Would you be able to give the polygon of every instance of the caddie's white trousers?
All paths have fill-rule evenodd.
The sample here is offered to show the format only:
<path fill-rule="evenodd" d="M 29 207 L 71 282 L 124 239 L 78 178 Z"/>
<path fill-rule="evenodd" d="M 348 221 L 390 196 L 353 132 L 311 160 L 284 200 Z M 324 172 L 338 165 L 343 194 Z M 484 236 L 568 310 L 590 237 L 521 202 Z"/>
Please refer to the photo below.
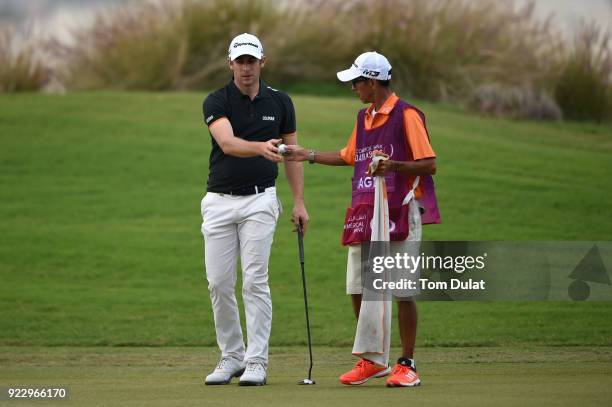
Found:
<path fill-rule="evenodd" d="M 281 210 L 274 186 L 261 193 L 247 196 L 237 196 L 208 192 L 202 200 L 201 209 L 203 219 L 202 228 L 205 250 L 205 266 L 214 317 L 217 342 L 223 357 L 232 357 L 239 360 L 262 362 L 267 366 L 268 356 L 268 344 L 270 335 L 272 318 L 272 308 L 270 292 L 268 284 L 268 262 L 276 224 Z M 242 269 L 242 294 L 245 310 L 248 345 L 245 353 L 245 348 L 235 293 L 237 260 L 239 256 Z"/>

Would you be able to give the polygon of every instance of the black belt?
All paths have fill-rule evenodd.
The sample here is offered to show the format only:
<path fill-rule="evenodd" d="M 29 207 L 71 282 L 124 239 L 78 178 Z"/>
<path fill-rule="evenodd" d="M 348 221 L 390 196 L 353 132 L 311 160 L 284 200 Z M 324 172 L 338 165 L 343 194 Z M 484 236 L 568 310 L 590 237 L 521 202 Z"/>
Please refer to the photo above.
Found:
<path fill-rule="evenodd" d="M 272 181 L 264 184 L 247 187 L 232 190 L 220 191 L 209 191 L 214 193 L 226 194 L 234 196 L 247 196 L 262 193 L 268 188 L 272 187 L 276 184 Z"/>

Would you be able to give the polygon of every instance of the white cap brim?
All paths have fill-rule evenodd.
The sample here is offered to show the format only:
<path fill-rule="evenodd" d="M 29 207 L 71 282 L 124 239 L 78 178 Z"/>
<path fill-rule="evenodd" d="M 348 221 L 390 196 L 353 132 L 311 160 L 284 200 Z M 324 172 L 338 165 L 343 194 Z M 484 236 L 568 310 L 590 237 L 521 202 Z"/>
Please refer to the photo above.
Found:
<path fill-rule="evenodd" d="M 239 48 L 230 54 L 230 60 L 233 61 L 237 58 L 243 55 L 249 55 L 261 60 L 263 56 L 259 51 L 255 50 L 251 50 L 247 48 L 241 49 Z"/>
<path fill-rule="evenodd" d="M 362 75 L 361 71 L 354 66 L 349 67 L 351 68 L 338 72 L 337 73 L 337 77 L 340 81 L 345 82 L 351 81 L 361 76 L 363 76 Z"/>

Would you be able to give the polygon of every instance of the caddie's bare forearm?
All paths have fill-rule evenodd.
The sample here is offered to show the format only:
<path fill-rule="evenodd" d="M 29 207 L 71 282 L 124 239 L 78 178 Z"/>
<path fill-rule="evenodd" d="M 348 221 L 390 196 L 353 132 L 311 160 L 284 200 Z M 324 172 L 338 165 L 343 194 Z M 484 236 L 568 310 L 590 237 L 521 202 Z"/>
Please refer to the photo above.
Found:
<path fill-rule="evenodd" d="M 281 142 L 281 139 L 273 139 L 263 142 L 248 141 L 234 136 L 233 130 L 229 121 L 225 118 L 220 118 L 208 127 L 214 139 L 222 150 L 224 154 L 243 158 L 261 156 L 273 162 L 280 162 L 281 158 L 278 154 L 277 144 Z"/>
<path fill-rule="evenodd" d="M 293 194 L 294 204 L 292 215 L 292 221 L 296 226 L 301 225 L 303 231 L 305 234 L 308 227 L 309 216 L 305 208 L 303 192 L 304 187 L 303 176 L 303 167 L 302 162 L 289 160 L 285 160 L 285 167 L 287 179 Z M 297 133 L 292 133 L 281 136 L 283 137 L 283 142 L 289 148 L 297 145 Z"/>
<path fill-rule="evenodd" d="M 414 176 L 429 175 L 434 175 L 436 172 L 436 163 L 435 158 L 427 158 L 425 159 L 410 161 L 405 161 L 385 160 L 380 162 L 376 172 L 372 175 L 376 176 L 385 174 L 387 172 L 399 172 Z"/>
<path fill-rule="evenodd" d="M 329 152 L 314 151 L 314 163 L 335 166 L 346 166 L 347 164 L 341 157 L 339 151 Z M 285 161 L 309 161 L 310 150 L 297 145 L 295 146 L 288 146 L 287 153 L 285 156 Z"/>

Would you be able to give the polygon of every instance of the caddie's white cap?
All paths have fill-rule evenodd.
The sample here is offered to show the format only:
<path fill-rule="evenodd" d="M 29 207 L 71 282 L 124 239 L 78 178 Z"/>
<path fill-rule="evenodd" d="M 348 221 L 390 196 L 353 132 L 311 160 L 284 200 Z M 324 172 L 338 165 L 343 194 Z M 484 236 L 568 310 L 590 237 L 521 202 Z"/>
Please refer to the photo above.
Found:
<path fill-rule="evenodd" d="M 264 55 L 263 51 L 263 47 L 260 41 L 255 35 L 244 33 L 237 36 L 231 41 L 228 52 L 229 58 L 232 61 L 238 57 L 242 55 L 249 55 L 253 56 L 258 59 L 262 59 Z"/>
<path fill-rule="evenodd" d="M 347 82 L 362 76 L 368 78 L 379 80 L 390 80 L 392 67 L 386 57 L 376 52 L 366 52 L 358 56 L 350 68 L 339 72 L 337 74 L 338 79 L 343 82 Z"/>

